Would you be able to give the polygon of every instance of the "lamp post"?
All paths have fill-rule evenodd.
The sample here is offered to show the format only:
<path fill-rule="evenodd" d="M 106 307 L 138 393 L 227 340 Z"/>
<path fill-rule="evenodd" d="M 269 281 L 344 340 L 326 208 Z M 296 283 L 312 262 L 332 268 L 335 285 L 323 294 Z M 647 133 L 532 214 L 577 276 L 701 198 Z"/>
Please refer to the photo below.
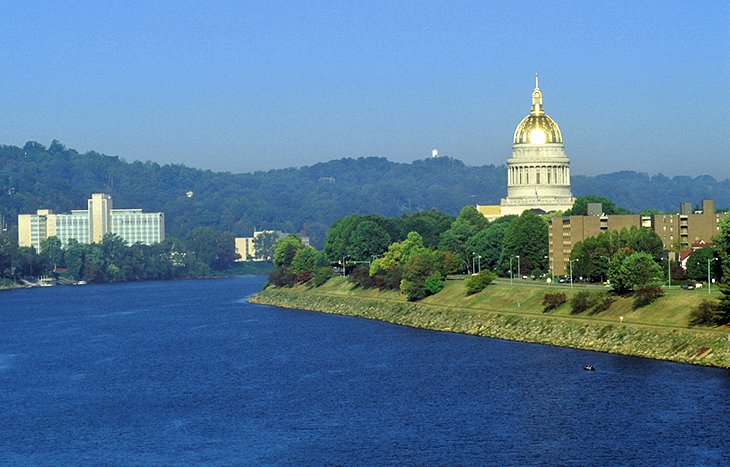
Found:
<path fill-rule="evenodd" d="M 478 258 L 478 271 L 480 274 L 481 270 L 481 257 L 483 256 L 479 255 Z"/>
<path fill-rule="evenodd" d="M 348 255 L 344 255 L 342 259 L 342 274 L 344 278 L 346 276 L 346 272 L 345 259 L 346 259 Z"/>
<path fill-rule="evenodd" d="M 475 267 L 475 259 L 476 253 L 473 252 L 472 255 L 472 273 L 474 273 L 476 272 Z"/>
<path fill-rule="evenodd" d="M 520 259 L 519 255 L 515 255 L 510 257 L 510 285 L 513 285 L 513 273 L 512 260 L 513 258 L 517 258 L 518 262 L 518 275 L 520 270 L 519 257 Z"/>
<path fill-rule="evenodd" d="M 580 260 L 577 258 L 573 260 L 569 260 L 570 278 L 570 287 L 572 290 L 573 286 L 573 273 L 572 266 L 573 262 L 576 262 Z"/>
<path fill-rule="evenodd" d="M 711 262 L 717 260 L 718 258 L 714 257 L 716 258 L 708 258 L 707 261 L 707 265 L 708 285 L 708 294 L 712 293 L 711 292 L 711 273 L 710 266 Z"/>
<path fill-rule="evenodd" d="M 669 254 L 668 253 L 666 258 L 667 260 L 667 265 L 668 283 L 668 288 L 671 289 L 671 259 L 669 256 Z"/>
<path fill-rule="evenodd" d="M 517 260 L 518 272 L 518 279 L 522 279 L 521 272 L 520 256 L 516 255 Z"/>
<path fill-rule="evenodd" d="M 551 261 L 550 269 L 551 277 L 551 284 L 554 283 L 554 257 L 550 258 L 549 256 L 544 256 L 544 259 L 550 259 Z"/>

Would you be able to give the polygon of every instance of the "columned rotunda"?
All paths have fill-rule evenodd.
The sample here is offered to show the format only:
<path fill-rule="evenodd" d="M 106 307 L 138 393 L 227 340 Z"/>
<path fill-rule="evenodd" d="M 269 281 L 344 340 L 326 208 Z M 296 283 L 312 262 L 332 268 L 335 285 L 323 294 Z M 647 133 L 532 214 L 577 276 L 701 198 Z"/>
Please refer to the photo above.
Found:
<path fill-rule="evenodd" d="M 518 125 L 514 134 L 511 158 L 507 162 L 507 197 L 502 199 L 499 206 L 476 206 L 484 215 L 491 218 L 512 214 L 519 215 L 525 210 L 562 211 L 572 208 L 574 200 L 570 190 L 570 161 L 565 153 L 561 131 L 555 121 L 545 114 L 542 102 L 542 93 L 539 88 L 538 77 L 536 73 L 536 85 L 532 95 L 532 110 Z"/>

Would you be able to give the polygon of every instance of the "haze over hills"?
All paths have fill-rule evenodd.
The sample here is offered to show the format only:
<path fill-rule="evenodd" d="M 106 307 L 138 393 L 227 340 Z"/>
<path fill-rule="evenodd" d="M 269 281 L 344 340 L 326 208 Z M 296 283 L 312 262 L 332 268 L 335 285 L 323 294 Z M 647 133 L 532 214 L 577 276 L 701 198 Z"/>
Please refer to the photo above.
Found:
<path fill-rule="evenodd" d="M 81 154 L 54 141 L 48 148 L 32 141 L 21 147 L 0 145 L 0 214 L 11 228 L 17 221 L 17 213 L 30 213 L 46 208 L 59 212 L 85 208 L 86 199 L 93 191 L 112 194 L 115 208 L 141 208 L 146 211 L 164 211 L 166 218 L 166 228 L 168 236 L 182 236 L 196 226 L 210 226 L 242 236 L 251 234 L 252 230 L 272 228 L 309 235 L 314 245 L 321 246 L 328 227 L 336 220 L 352 213 L 372 213 L 393 217 L 417 210 L 433 208 L 455 216 L 463 206 L 470 204 L 495 204 L 506 195 L 506 170 L 504 166 L 468 166 L 456 159 L 440 157 L 399 164 L 380 157 L 334 160 L 303 167 L 242 174 L 193 169 L 182 165 L 161 165 L 151 162 L 126 162 L 118 157 L 89 152 Z M 702 198 L 714 199 L 718 208 L 730 207 L 730 180 L 719 181 L 710 176 L 689 177 L 685 176 L 669 177 L 626 171 L 595 176 L 572 175 L 572 191 L 575 196 L 595 195 L 610 198 L 619 206 L 636 212 L 646 209 L 675 212 L 683 200 L 699 204 Z"/>

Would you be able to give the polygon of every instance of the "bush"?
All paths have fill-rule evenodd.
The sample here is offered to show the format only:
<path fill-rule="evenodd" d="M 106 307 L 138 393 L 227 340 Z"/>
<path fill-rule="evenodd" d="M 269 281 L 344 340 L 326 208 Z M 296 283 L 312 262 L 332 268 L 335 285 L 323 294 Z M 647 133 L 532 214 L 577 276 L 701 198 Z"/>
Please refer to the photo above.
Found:
<path fill-rule="evenodd" d="M 689 326 L 714 326 L 722 324 L 722 315 L 717 302 L 708 300 L 704 300 L 696 307 L 691 310 L 690 317 Z"/>
<path fill-rule="evenodd" d="M 637 290 L 635 294 L 635 298 L 632 306 L 634 310 L 647 305 L 653 302 L 664 294 L 660 286 L 647 286 Z"/>
<path fill-rule="evenodd" d="M 557 308 L 563 304 L 567 301 L 566 294 L 564 293 L 549 293 L 544 295 L 543 304 L 544 308 L 544 312 L 547 312 Z"/>
<path fill-rule="evenodd" d="M 326 283 L 333 275 L 332 267 L 326 266 L 324 267 L 316 268 L 312 282 L 315 287 L 319 287 Z"/>
<path fill-rule="evenodd" d="M 595 305 L 592 311 L 592 314 L 599 313 L 607 310 L 615 300 L 616 298 L 606 293 L 597 294 L 596 298 Z"/>
<path fill-rule="evenodd" d="M 348 280 L 356 287 L 360 287 L 364 289 L 369 289 L 375 287 L 376 283 L 375 278 L 370 276 L 368 268 L 358 267 L 353 269 L 348 276 Z"/>
<path fill-rule="evenodd" d="M 579 291 L 571 300 L 571 314 L 577 314 L 583 312 L 587 310 L 592 306 L 591 299 L 592 298 L 590 292 L 586 291 Z"/>
<path fill-rule="evenodd" d="M 296 276 L 290 271 L 286 268 L 282 267 L 277 267 L 269 274 L 268 281 L 269 284 L 279 287 L 292 287 L 296 284 L 297 280 Z"/>
<path fill-rule="evenodd" d="M 436 294 L 444 288 L 444 282 L 442 277 L 440 273 L 434 273 L 427 277 L 425 281 L 424 286 L 429 295 Z"/>
<path fill-rule="evenodd" d="M 472 295 L 481 291 L 493 282 L 496 277 L 494 273 L 488 270 L 483 270 L 477 274 L 468 277 L 465 282 L 466 295 Z"/>

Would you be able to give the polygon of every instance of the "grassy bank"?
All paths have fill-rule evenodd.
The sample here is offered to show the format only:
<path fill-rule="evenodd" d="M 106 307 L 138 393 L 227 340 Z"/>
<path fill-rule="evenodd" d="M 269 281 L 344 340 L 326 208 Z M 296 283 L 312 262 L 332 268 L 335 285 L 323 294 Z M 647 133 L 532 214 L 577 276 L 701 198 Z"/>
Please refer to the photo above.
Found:
<path fill-rule="evenodd" d="M 570 297 L 582 289 L 540 285 L 521 281 L 516 285 L 494 284 L 478 294 L 466 298 L 462 281 L 449 281 L 445 289 L 438 294 L 416 303 L 407 302 L 402 295 L 395 292 L 355 289 L 343 278 L 336 278 L 319 288 L 298 287 L 291 289 L 269 288 L 251 297 L 250 302 L 382 320 L 400 325 L 605 352 L 730 368 L 730 330 L 726 328 L 687 328 L 690 309 L 708 296 L 705 291 L 671 290 L 649 306 L 633 311 L 631 298 L 617 298 L 606 311 L 571 314 L 568 302 L 550 313 L 542 313 L 542 301 L 545 293 L 559 291 Z M 619 315 L 624 317 L 623 323 L 619 323 Z"/>

